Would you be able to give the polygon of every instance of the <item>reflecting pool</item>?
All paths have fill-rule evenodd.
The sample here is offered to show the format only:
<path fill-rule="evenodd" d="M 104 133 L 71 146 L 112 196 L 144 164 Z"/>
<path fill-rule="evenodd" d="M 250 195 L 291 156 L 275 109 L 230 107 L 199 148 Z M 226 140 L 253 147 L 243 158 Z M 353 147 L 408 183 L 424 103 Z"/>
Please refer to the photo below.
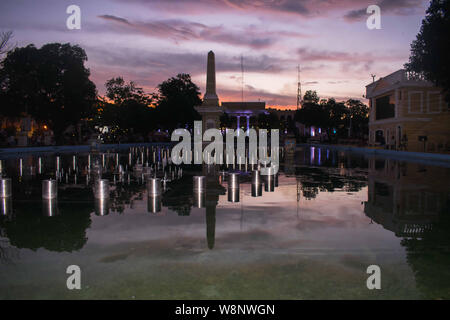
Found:
<path fill-rule="evenodd" d="M 0 168 L 3 177 L 11 178 L 11 196 L 0 198 L 0 299 L 347 299 L 450 299 L 450 168 L 371 157 L 317 148 L 306 148 L 283 158 L 277 176 L 255 177 L 252 166 L 174 166 L 168 159 L 169 149 L 136 147 L 122 152 L 113 151 L 72 154 L 28 154 L 1 159 Z M 381 290 L 369 290 L 366 285 L 367 269 L 371 264 L 381 267 Z M 66 268 L 74 264 L 81 268 L 81 290 L 68 290 Z M 53 179 L 57 184 L 57 197 L 43 200 L 42 180 Z M 160 191 L 151 183 L 154 178 L 161 179 Z M 195 181 L 197 176 L 205 176 L 203 181 Z"/>

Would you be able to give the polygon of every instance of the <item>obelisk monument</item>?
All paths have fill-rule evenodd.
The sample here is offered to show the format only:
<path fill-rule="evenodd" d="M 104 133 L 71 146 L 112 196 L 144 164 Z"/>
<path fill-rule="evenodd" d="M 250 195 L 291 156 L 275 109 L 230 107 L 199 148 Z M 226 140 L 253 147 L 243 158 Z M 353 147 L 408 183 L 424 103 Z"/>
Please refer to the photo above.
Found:
<path fill-rule="evenodd" d="M 206 88 L 206 92 L 204 96 L 203 103 L 202 105 L 214 106 L 218 106 L 219 105 L 219 101 L 218 97 L 216 93 L 216 87 L 215 64 L 215 56 L 213 51 L 208 52 L 207 65 L 207 75 Z"/>
<path fill-rule="evenodd" d="M 216 85 L 215 62 L 215 56 L 213 51 L 209 51 L 207 59 L 207 68 L 206 91 L 204 95 L 202 105 L 200 106 L 196 106 L 195 109 L 201 114 L 202 118 L 202 123 L 203 131 L 212 128 L 219 128 L 220 124 L 220 116 L 223 112 L 221 108 L 220 109 L 219 99 L 216 93 Z"/>

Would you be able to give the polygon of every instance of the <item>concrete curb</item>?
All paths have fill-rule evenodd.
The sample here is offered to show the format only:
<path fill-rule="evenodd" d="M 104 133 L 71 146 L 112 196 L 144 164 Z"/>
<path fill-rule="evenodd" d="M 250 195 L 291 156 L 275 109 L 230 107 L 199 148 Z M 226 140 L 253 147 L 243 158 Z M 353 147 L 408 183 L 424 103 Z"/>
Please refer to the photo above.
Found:
<path fill-rule="evenodd" d="M 378 149 L 374 149 L 362 147 L 357 147 L 337 145 L 315 144 L 309 144 L 304 143 L 300 144 L 297 144 L 297 146 L 302 147 L 308 147 L 327 148 L 325 149 L 344 151 L 355 153 L 364 154 L 396 159 L 400 160 L 413 161 L 422 160 L 422 161 L 438 163 L 450 165 L 450 155 L 446 154 L 439 154 L 429 153 L 415 152 L 401 151 Z"/>
<path fill-rule="evenodd" d="M 159 143 L 138 143 L 116 144 L 101 144 L 96 148 L 89 145 L 81 145 L 59 146 L 31 147 L 7 148 L 0 148 L 0 155 L 16 154 L 29 153 L 46 153 L 48 152 L 53 153 L 76 152 L 87 152 L 95 149 L 99 150 L 103 150 L 114 149 L 114 150 L 127 148 L 131 147 L 148 146 L 169 146 L 172 144 L 168 142 L 166 143 L 163 142 Z"/>

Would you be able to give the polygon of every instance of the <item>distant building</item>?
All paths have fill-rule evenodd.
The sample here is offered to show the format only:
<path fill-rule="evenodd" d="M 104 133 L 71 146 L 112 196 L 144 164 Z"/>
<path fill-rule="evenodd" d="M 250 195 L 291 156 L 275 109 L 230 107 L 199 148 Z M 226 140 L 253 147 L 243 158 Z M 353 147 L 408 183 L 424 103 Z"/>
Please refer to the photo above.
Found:
<path fill-rule="evenodd" d="M 256 124 L 259 114 L 268 114 L 265 102 L 222 102 L 222 106 L 225 113 L 233 119 L 233 128 L 241 128 L 245 131 L 252 127 L 252 125 Z"/>
<path fill-rule="evenodd" d="M 433 152 L 446 153 L 450 152 L 450 110 L 445 101 L 440 89 L 416 74 L 409 73 L 401 69 L 366 86 L 366 97 L 369 101 L 370 110 L 369 125 L 369 145 L 376 146 L 384 146 L 390 149 L 424 152 Z"/>
<path fill-rule="evenodd" d="M 215 56 L 211 50 L 208 54 L 207 65 L 207 74 L 206 91 L 204 95 L 203 101 L 201 106 L 195 106 L 196 110 L 201 114 L 203 123 L 203 130 L 211 128 L 219 128 L 220 124 L 220 117 L 223 113 L 227 113 L 232 118 L 236 128 L 242 128 L 246 130 L 251 127 L 250 123 L 255 123 L 259 114 L 268 114 L 265 102 L 223 102 L 220 104 L 216 90 Z"/>
<path fill-rule="evenodd" d="M 270 113 L 276 114 L 277 116 L 280 120 L 282 122 L 286 121 L 287 122 L 294 121 L 296 110 L 292 110 L 288 109 L 284 110 L 283 109 L 267 108 L 266 110 Z"/>

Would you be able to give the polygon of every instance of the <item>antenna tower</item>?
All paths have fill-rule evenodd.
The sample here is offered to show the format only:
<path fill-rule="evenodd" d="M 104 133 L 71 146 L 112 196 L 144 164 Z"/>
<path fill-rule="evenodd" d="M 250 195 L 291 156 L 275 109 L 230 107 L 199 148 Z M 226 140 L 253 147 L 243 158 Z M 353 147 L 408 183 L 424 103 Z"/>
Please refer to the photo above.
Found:
<path fill-rule="evenodd" d="M 300 71 L 300 67 L 298 64 L 297 68 L 298 72 L 298 79 L 297 96 L 297 109 L 298 111 L 301 107 L 301 103 L 302 95 L 301 88 Z"/>
<path fill-rule="evenodd" d="M 241 101 L 243 104 L 244 100 L 244 59 L 242 54 L 241 57 L 241 73 L 242 81 L 241 86 L 242 84 L 241 91 Z"/>

